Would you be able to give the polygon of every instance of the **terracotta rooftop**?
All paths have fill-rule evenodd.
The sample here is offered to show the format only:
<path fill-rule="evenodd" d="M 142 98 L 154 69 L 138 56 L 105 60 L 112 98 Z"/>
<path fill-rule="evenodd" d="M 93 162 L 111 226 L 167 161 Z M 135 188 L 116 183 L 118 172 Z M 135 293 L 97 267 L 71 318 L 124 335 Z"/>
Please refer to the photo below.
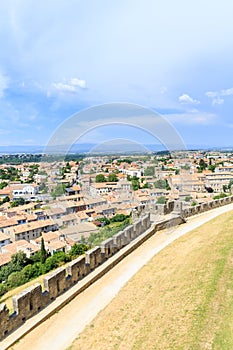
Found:
<path fill-rule="evenodd" d="M 54 250 L 61 249 L 66 247 L 66 243 L 63 241 L 59 241 L 60 240 L 56 241 L 53 241 L 48 243 L 47 246 L 49 249 L 50 250 Z"/>
<path fill-rule="evenodd" d="M 42 238 L 43 236 L 43 238 L 45 242 L 49 242 L 55 240 L 59 240 L 61 233 L 58 231 L 52 232 L 54 231 L 48 231 L 50 232 L 42 233 L 42 236 L 38 237 L 38 238 L 34 240 L 35 242 L 40 243 Z"/>
<path fill-rule="evenodd" d="M 11 232 L 14 234 L 20 234 L 20 233 L 29 231 L 34 230 L 39 228 L 43 228 L 48 226 L 53 225 L 55 224 L 53 220 L 49 219 L 45 220 L 39 220 L 28 223 L 22 224 L 11 228 Z"/>
<path fill-rule="evenodd" d="M 9 253 L 0 253 L 0 267 L 5 265 L 11 261 L 11 255 L 13 254 Z"/>
<path fill-rule="evenodd" d="M 0 242 L 3 241 L 10 239 L 10 238 L 7 234 L 0 232 Z"/>
<path fill-rule="evenodd" d="M 17 219 L 13 218 L 9 218 L 11 219 L 1 220 L 0 223 L 0 229 L 3 228 L 1 229 L 5 228 L 18 225 L 18 223 Z"/>

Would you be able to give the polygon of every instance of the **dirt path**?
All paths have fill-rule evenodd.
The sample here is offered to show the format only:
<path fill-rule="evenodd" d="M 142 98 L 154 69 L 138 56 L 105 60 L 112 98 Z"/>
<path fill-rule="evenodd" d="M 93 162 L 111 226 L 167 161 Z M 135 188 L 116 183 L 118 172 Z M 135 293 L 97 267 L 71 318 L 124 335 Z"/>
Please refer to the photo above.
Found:
<path fill-rule="evenodd" d="M 39 350 L 44 349 L 63 350 L 67 348 L 77 336 L 95 317 L 116 295 L 123 286 L 128 282 L 130 278 L 156 254 L 176 239 L 217 216 L 228 211 L 233 210 L 233 203 L 232 204 L 189 218 L 187 223 L 176 228 L 173 228 L 159 232 L 148 240 L 105 275 L 77 297 L 60 311 L 31 332 L 12 348 L 16 350 Z"/>

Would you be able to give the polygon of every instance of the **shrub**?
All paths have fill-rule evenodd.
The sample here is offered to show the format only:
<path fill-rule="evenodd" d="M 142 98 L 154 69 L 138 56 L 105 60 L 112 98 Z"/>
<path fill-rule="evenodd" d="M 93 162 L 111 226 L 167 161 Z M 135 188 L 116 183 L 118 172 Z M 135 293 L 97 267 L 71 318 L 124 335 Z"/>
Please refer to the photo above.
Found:
<path fill-rule="evenodd" d="M 58 263 L 56 264 L 60 265 L 64 263 L 69 262 L 71 259 L 69 255 L 61 251 L 62 252 L 58 252 L 54 253 L 55 254 L 51 257 Z"/>
<path fill-rule="evenodd" d="M 126 218 L 127 220 L 128 216 L 123 214 L 117 214 L 111 218 L 110 221 L 113 222 L 123 222 Z"/>
<path fill-rule="evenodd" d="M 158 198 L 156 203 L 159 204 L 166 204 L 166 197 L 165 196 L 162 196 L 158 197 Z"/>
<path fill-rule="evenodd" d="M 55 269 L 59 265 L 57 260 L 58 259 L 54 258 L 54 256 L 50 256 L 52 257 L 47 258 L 46 262 L 43 265 L 43 271 L 44 269 L 43 273 L 46 273 L 50 271 L 51 270 Z"/>
<path fill-rule="evenodd" d="M 213 197 L 214 200 L 216 200 L 227 197 L 227 194 L 223 193 L 220 193 L 220 194 Z"/>
<path fill-rule="evenodd" d="M 34 274 L 35 272 L 32 265 L 30 264 L 26 266 L 25 266 L 22 271 L 23 278 L 24 278 L 29 281 L 31 279 L 35 277 Z"/>
<path fill-rule="evenodd" d="M 6 293 L 7 291 L 8 290 L 6 285 L 2 283 L 0 285 L 0 297 Z"/>
<path fill-rule="evenodd" d="M 70 253 L 71 256 L 73 257 L 78 256 L 84 254 L 84 252 L 88 250 L 89 248 L 89 246 L 85 244 L 77 244 L 75 243 L 72 247 Z"/>
<path fill-rule="evenodd" d="M 106 182 L 106 179 L 104 175 L 103 174 L 100 174 L 96 175 L 95 179 L 96 183 Z"/>
<path fill-rule="evenodd" d="M 17 287 L 27 282 L 29 280 L 26 278 L 27 277 L 23 275 L 22 271 L 18 271 L 20 272 L 15 272 L 11 273 L 11 274 L 8 278 L 7 282 L 10 287 L 13 288 Z"/>

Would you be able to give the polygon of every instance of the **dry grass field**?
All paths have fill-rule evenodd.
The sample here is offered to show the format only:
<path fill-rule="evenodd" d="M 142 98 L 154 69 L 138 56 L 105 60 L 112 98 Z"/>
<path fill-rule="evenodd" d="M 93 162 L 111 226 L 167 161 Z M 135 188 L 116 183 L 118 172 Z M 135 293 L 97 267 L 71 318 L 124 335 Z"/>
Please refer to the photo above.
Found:
<path fill-rule="evenodd" d="M 125 285 L 114 299 L 77 338 L 69 349 L 76 350 L 92 349 L 99 350 L 135 350 L 140 349 L 155 350 L 206 349 L 233 350 L 233 213 L 229 212 L 218 217 L 174 242 L 158 254 L 146 265 Z"/>

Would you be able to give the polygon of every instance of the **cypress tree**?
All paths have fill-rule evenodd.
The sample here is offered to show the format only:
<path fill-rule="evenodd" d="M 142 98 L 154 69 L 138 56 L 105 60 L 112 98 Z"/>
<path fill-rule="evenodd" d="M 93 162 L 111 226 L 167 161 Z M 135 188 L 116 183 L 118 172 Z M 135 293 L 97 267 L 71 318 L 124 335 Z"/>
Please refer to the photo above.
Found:
<path fill-rule="evenodd" d="M 47 257 L 47 253 L 46 251 L 43 237 L 42 236 L 41 242 L 40 257 L 40 261 L 41 263 L 45 263 Z"/>

